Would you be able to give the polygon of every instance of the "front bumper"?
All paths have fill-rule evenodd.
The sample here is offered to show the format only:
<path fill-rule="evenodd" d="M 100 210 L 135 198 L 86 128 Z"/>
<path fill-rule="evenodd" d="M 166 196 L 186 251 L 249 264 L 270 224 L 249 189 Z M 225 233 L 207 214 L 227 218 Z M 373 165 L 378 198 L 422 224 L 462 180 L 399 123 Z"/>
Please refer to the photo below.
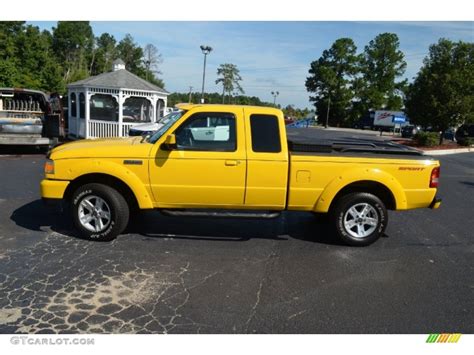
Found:
<path fill-rule="evenodd" d="M 43 179 L 40 184 L 41 196 L 44 199 L 59 199 L 59 200 L 63 199 L 66 189 L 70 182 L 69 181 L 57 180 Z"/>
<path fill-rule="evenodd" d="M 434 209 L 438 209 L 440 207 L 442 200 L 442 199 L 436 196 L 435 196 L 429 207 L 429 208 Z"/>

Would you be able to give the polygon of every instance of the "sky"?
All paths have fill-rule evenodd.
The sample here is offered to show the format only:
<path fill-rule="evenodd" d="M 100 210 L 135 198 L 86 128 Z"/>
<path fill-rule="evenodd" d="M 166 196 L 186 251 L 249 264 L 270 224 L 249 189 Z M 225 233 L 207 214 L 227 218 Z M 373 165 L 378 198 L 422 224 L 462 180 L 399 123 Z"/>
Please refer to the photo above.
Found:
<path fill-rule="evenodd" d="M 248 21 L 234 22 L 208 21 L 204 22 L 190 21 L 173 22 L 159 21 L 150 22 L 106 21 L 91 21 L 95 37 L 107 31 L 119 41 L 129 32 L 140 46 L 150 43 L 156 46 L 162 55 L 163 61 L 160 66 L 161 76 L 168 92 L 188 92 L 191 85 L 195 92 L 201 92 L 203 64 L 203 56 L 199 45 L 209 45 L 214 49 L 207 57 L 205 92 L 222 92 L 222 87 L 215 84 L 218 65 L 225 63 L 236 64 L 243 79 L 241 83 L 246 95 L 258 96 L 262 101 L 273 102 L 272 91 L 279 91 L 275 102 L 283 106 L 290 104 L 300 108 L 311 107 L 308 93 L 305 88 L 305 82 L 311 62 L 318 59 L 324 50 L 329 48 L 336 39 L 343 37 L 353 38 L 360 54 L 368 43 L 380 33 L 389 32 L 398 34 L 400 42 L 400 48 L 405 54 L 407 68 L 404 77 L 411 81 L 422 65 L 423 58 L 427 55 L 429 46 L 443 37 L 456 41 L 461 40 L 474 43 L 474 22 L 450 22 L 446 21 L 430 22 L 400 22 L 314 21 L 310 22 L 296 21 L 275 22 L 267 21 L 252 22 Z M 33 25 L 49 30 L 57 24 L 49 21 L 29 21 Z"/>

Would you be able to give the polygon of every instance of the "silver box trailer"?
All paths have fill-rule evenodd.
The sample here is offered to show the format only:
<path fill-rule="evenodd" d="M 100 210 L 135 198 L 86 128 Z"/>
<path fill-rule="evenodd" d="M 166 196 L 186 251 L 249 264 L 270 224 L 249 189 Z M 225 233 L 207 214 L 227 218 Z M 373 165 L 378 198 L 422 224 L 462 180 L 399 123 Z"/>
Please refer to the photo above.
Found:
<path fill-rule="evenodd" d="M 58 96 L 50 97 L 43 92 L 35 90 L 10 88 L 0 88 L 0 145 L 53 145 L 61 138 L 65 136 L 64 127 L 64 118 Z"/>

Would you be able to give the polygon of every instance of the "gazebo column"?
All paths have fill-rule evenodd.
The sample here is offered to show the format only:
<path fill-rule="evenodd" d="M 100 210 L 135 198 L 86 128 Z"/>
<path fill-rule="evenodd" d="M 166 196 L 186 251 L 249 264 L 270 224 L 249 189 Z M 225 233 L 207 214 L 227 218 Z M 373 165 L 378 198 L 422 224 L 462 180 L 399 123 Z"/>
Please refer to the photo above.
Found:
<path fill-rule="evenodd" d="M 119 115 L 118 116 L 118 130 L 119 128 L 118 136 L 121 137 L 123 136 L 122 132 L 123 122 L 123 108 L 124 98 L 122 92 L 122 90 L 120 90 L 118 96 L 118 111 Z"/>
<path fill-rule="evenodd" d="M 75 102 L 76 108 L 76 115 L 75 119 L 76 123 L 76 137 L 79 138 L 80 136 L 80 114 L 79 95 L 79 91 L 74 91 L 76 99 L 76 104 Z"/>
<path fill-rule="evenodd" d="M 90 111 L 90 93 L 88 88 L 87 87 L 84 93 L 85 97 L 85 115 L 84 119 L 85 129 L 85 138 L 88 139 L 90 135 L 89 129 Z"/>
<path fill-rule="evenodd" d="M 152 116 L 151 118 L 152 122 L 157 122 L 159 118 L 159 116 L 157 112 L 158 104 L 158 97 L 155 95 L 153 95 L 152 104 Z"/>

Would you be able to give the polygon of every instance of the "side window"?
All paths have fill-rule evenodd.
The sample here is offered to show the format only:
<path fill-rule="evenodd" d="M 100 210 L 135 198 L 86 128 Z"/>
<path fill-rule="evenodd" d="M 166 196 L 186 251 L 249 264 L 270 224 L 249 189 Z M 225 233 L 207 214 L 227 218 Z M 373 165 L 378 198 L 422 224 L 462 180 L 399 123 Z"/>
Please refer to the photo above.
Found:
<path fill-rule="evenodd" d="M 70 99 L 71 105 L 71 116 L 73 117 L 77 117 L 77 106 L 76 95 L 75 93 L 71 93 Z"/>
<path fill-rule="evenodd" d="M 79 96 L 79 117 L 81 118 L 85 118 L 85 95 L 82 93 L 80 93 Z"/>
<path fill-rule="evenodd" d="M 255 114 L 250 116 L 252 147 L 252 151 L 257 152 L 276 153 L 281 152 L 281 144 L 279 131 L 278 118 L 272 115 L 267 115 Z"/>
<path fill-rule="evenodd" d="M 175 131 L 177 146 L 177 150 L 215 151 L 236 151 L 236 120 L 234 115 L 230 113 L 198 113 L 190 117 Z"/>

